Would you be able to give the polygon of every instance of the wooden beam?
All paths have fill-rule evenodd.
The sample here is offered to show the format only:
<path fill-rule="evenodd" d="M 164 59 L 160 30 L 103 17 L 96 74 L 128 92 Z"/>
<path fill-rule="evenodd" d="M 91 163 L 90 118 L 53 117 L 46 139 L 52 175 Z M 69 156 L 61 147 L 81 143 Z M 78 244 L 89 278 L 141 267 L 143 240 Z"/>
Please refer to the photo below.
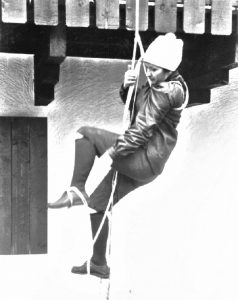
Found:
<path fill-rule="evenodd" d="M 90 24 L 90 20 L 89 9 L 90 9 L 88 0 L 66 0 L 66 25 L 70 27 L 88 27 Z"/>
<path fill-rule="evenodd" d="M 214 86 L 220 86 L 226 84 L 228 84 L 228 79 L 229 81 L 228 75 L 229 71 L 229 67 L 225 67 L 213 71 L 198 77 L 192 79 L 187 81 L 187 85 L 188 84 L 190 89 L 209 89 L 213 87 Z"/>
<path fill-rule="evenodd" d="M 42 37 L 38 51 L 35 55 L 34 58 L 35 84 L 35 105 L 47 105 L 54 100 L 54 87 L 59 79 L 60 65 L 66 56 L 66 27 L 63 21 L 63 13 L 60 12 L 59 19 L 59 23 L 57 26 L 53 26 L 49 28 Z"/>
<path fill-rule="evenodd" d="M 136 5 L 135 0 L 127 0 L 126 5 L 126 28 L 129 30 L 135 30 L 135 15 Z M 139 5 L 139 12 L 140 10 L 139 19 L 139 30 L 142 31 L 146 31 L 148 28 L 148 0 L 140 0 Z"/>
<path fill-rule="evenodd" d="M 203 34 L 205 31 L 205 0 L 184 0 L 184 12 L 183 23 L 184 31 L 187 33 L 199 34 Z"/>
<path fill-rule="evenodd" d="M 2 21 L 8 23 L 26 23 L 27 21 L 27 0 L 2 0 Z"/>
<path fill-rule="evenodd" d="M 59 62 L 61 62 L 65 59 L 66 55 L 66 30 L 65 26 L 62 23 L 57 26 L 51 28 L 50 37 L 50 43 L 49 56 L 51 60 L 59 60 Z"/>
<path fill-rule="evenodd" d="M 34 0 L 34 16 L 35 24 L 38 25 L 57 25 L 58 23 L 58 0 L 43 0 L 45 1 L 39 0 Z"/>
<path fill-rule="evenodd" d="M 0 118 L 0 178 L 0 254 L 11 254 L 11 124 L 8 118 Z"/>
<path fill-rule="evenodd" d="M 98 28 L 105 29 L 117 29 L 119 26 L 119 0 L 97 0 L 96 3 L 96 25 Z"/>
<path fill-rule="evenodd" d="M 165 33 L 170 32 L 176 32 L 177 26 L 177 0 L 155 0 L 155 29 L 157 32 L 161 32 Z"/>

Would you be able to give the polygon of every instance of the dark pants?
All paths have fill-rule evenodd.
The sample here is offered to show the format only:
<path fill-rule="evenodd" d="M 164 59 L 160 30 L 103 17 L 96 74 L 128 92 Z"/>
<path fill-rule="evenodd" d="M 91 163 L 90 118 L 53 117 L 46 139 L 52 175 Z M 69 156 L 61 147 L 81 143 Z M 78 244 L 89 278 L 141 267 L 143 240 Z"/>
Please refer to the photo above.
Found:
<path fill-rule="evenodd" d="M 87 126 L 79 128 L 78 132 L 82 134 L 84 138 L 75 140 L 75 162 L 73 175 L 71 183 L 71 186 L 75 186 L 82 190 L 86 189 L 85 188 L 85 184 L 93 165 L 96 156 L 100 157 L 102 154 L 114 144 L 118 136 L 118 134 L 105 130 Z M 95 190 L 91 195 L 89 199 L 88 206 L 98 211 L 105 211 L 112 191 L 112 181 L 115 170 L 111 169 Z M 114 204 L 116 203 L 123 197 L 136 188 L 144 184 L 126 176 L 122 174 L 118 173 L 117 183 L 114 195 Z"/>
<path fill-rule="evenodd" d="M 84 137 L 75 141 L 75 159 L 74 170 L 71 185 L 78 187 L 81 191 L 85 189 L 85 184 L 93 165 L 96 156 L 100 157 L 102 154 L 114 144 L 118 136 L 119 135 L 105 130 L 92 127 L 82 127 L 77 131 L 82 134 Z M 89 207 L 94 209 L 98 212 L 90 215 L 92 231 L 92 236 L 94 237 L 101 223 L 103 216 L 103 212 L 105 211 L 112 192 L 112 180 L 116 170 L 111 169 L 101 182 L 99 184 L 95 190 L 90 196 L 88 202 Z M 90 260 L 97 265 L 106 265 L 106 251 L 108 235 L 108 219 L 106 218 L 105 222 L 95 243 L 93 249 L 93 254 Z M 113 204 L 117 203 L 120 199 L 131 191 L 143 184 L 122 174 L 118 173 L 116 188 L 113 197 Z"/>

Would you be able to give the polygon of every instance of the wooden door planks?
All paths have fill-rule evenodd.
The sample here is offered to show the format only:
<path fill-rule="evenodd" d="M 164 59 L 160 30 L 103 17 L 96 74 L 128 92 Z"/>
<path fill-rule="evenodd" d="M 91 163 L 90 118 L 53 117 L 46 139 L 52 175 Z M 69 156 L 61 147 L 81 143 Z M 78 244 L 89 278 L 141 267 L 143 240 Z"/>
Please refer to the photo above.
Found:
<path fill-rule="evenodd" d="M 39 0 L 34 0 L 34 20 L 36 25 L 57 25 L 58 23 L 58 0 L 43 0 L 45 1 Z"/>
<path fill-rule="evenodd" d="M 186 33 L 199 34 L 203 34 L 205 31 L 205 0 L 184 0 L 184 14 L 183 18 L 184 30 Z"/>
<path fill-rule="evenodd" d="M 88 27 L 90 24 L 89 5 L 89 0 L 66 0 L 66 25 L 70 27 Z"/>
<path fill-rule="evenodd" d="M 177 0 L 155 0 L 155 31 L 160 32 L 166 33 L 169 32 L 176 32 L 177 26 Z"/>
<path fill-rule="evenodd" d="M 126 3 L 126 28 L 129 30 L 135 30 L 135 25 L 136 21 L 135 18 L 136 4 L 135 0 L 127 0 Z M 139 3 L 139 30 L 142 31 L 146 31 L 148 28 L 148 0 L 140 0 Z"/>
<path fill-rule="evenodd" d="M 211 5 L 211 33 L 215 35 L 230 35 L 232 32 L 232 5 L 233 1 L 231 0 L 213 0 Z"/>
<path fill-rule="evenodd" d="M 0 254 L 38 254 L 47 252 L 47 118 L 39 118 L 1 117 L 0 120 Z"/>
<path fill-rule="evenodd" d="M 30 207 L 28 190 L 29 188 L 29 143 L 29 126 L 25 119 L 21 118 L 15 118 L 12 124 L 12 254 L 25 254 L 29 253 L 30 249 L 29 230 L 30 226 L 29 211 Z"/>
<path fill-rule="evenodd" d="M 30 220 L 30 252 L 33 254 L 47 253 L 47 184 L 47 134 L 46 136 L 47 128 L 47 118 L 31 118 L 30 123 L 30 129 L 29 133 L 30 137 L 30 152 L 29 181 Z"/>
<path fill-rule="evenodd" d="M 27 21 L 27 0 L 2 0 L 2 21 L 8 23 L 26 23 Z"/>
<path fill-rule="evenodd" d="M 98 28 L 105 29 L 117 29 L 119 26 L 119 0 L 97 0 L 96 3 L 96 25 Z"/>
<path fill-rule="evenodd" d="M 10 121 L 5 118 L 0 118 L 0 254 L 11 254 L 11 126 Z"/>

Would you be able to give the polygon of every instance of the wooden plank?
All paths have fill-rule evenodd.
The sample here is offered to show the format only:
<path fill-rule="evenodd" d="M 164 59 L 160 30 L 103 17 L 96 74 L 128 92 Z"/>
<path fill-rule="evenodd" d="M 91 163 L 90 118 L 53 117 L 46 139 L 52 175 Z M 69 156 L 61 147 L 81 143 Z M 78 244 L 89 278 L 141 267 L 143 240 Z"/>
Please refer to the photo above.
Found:
<path fill-rule="evenodd" d="M 26 23 L 27 21 L 27 0 L 2 0 L 2 21 L 8 23 Z"/>
<path fill-rule="evenodd" d="M 140 0 L 140 5 L 139 10 L 140 8 L 139 25 L 139 30 L 144 31 L 146 31 L 148 28 L 148 0 Z"/>
<path fill-rule="evenodd" d="M 34 254 L 47 253 L 47 118 L 31 118 L 30 123 L 30 159 L 29 182 L 30 215 L 30 252 Z"/>
<path fill-rule="evenodd" d="M 28 190 L 29 168 L 29 128 L 27 118 L 13 118 L 12 121 L 12 254 L 25 254 L 29 253 L 30 248 L 29 239 L 30 225 L 29 218 L 29 199 Z"/>
<path fill-rule="evenodd" d="M 169 32 L 176 32 L 177 26 L 177 0 L 155 0 L 155 31 L 160 32 L 166 33 Z"/>
<path fill-rule="evenodd" d="M 65 58 L 66 54 L 66 32 L 65 25 L 63 24 L 58 24 L 60 25 L 51 28 L 50 37 L 50 44 L 49 55 L 51 59 L 53 58 L 57 60 L 62 60 Z"/>
<path fill-rule="evenodd" d="M 230 35 L 232 32 L 232 0 L 214 0 L 212 1 L 211 22 L 211 33 L 215 35 Z"/>
<path fill-rule="evenodd" d="M 88 27 L 90 24 L 89 5 L 89 0 L 66 0 L 66 25 L 70 27 Z"/>
<path fill-rule="evenodd" d="M 11 125 L 10 118 L 0 118 L 0 254 L 11 254 Z"/>
<path fill-rule="evenodd" d="M 126 28 L 129 30 L 135 30 L 135 24 L 136 20 L 135 19 L 136 1 L 134 0 L 127 0 L 126 3 Z M 139 30 L 142 31 L 146 31 L 148 28 L 148 0 L 140 0 L 139 3 Z"/>
<path fill-rule="evenodd" d="M 96 25 L 98 28 L 105 29 L 117 29 L 119 26 L 119 0 L 97 0 L 96 3 Z"/>
<path fill-rule="evenodd" d="M 238 7 L 238 0 L 232 0 L 232 6 L 234 7 Z M 208 6 L 212 6 L 211 5 L 213 1 L 214 0 L 205 0 L 205 4 Z M 184 0 L 177 0 L 178 5 L 179 4 L 183 4 L 184 2 Z"/>
<path fill-rule="evenodd" d="M 205 31 L 205 0 L 184 0 L 184 14 L 183 18 L 184 30 L 186 33 L 199 34 L 203 34 Z"/>
<path fill-rule="evenodd" d="M 40 25 L 57 25 L 58 23 L 58 0 L 43 0 L 45 1 L 39 0 L 34 0 L 34 18 L 35 24 Z"/>

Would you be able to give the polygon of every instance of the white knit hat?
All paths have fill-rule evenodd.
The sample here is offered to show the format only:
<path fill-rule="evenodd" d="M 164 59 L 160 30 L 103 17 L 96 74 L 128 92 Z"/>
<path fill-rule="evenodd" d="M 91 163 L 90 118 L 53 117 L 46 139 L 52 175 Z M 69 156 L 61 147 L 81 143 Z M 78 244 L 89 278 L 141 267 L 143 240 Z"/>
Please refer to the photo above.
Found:
<path fill-rule="evenodd" d="M 181 62 L 182 58 L 183 45 L 183 41 L 181 39 L 177 39 L 175 35 L 172 33 L 168 33 L 165 35 L 161 35 L 156 38 L 149 46 L 146 51 L 144 56 L 143 61 L 154 65 L 171 71 L 175 71 Z"/>

